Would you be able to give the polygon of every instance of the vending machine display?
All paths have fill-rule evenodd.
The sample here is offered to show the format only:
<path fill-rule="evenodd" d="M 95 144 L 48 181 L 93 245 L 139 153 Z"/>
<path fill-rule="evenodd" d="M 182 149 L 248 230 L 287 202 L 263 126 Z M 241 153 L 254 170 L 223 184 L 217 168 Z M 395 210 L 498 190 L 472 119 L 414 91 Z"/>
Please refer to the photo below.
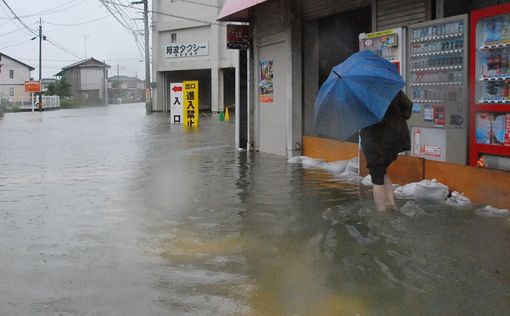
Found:
<path fill-rule="evenodd" d="M 413 113 L 409 123 L 412 134 L 413 149 L 411 155 L 428 159 L 465 164 L 467 159 L 468 90 L 467 69 L 467 15 L 458 16 L 421 23 L 409 26 L 409 38 L 407 92 L 413 103 Z"/>
<path fill-rule="evenodd" d="M 360 51 L 366 50 L 370 50 L 382 57 L 390 61 L 396 65 L 401 75 L 405 78 L 405 62 L 404 64 L 406 49 L 406 34 L 404 28 L 397 28 L 370 33 L 362 33 L 359 35 L 360 45 Z"/>
<path fill-rule="evenodd" d="M 473 30 L 471 37 L 471 50 L 472 54 L 471 65 L 471 123 L 469 164 L 476 167 L 482 157 L 486 160 L 499 162 L 488 167 L 499 169 L 498 164 L 507 165 L 510 161 L 510 3 L 471 12 L 471 26 Z"/>

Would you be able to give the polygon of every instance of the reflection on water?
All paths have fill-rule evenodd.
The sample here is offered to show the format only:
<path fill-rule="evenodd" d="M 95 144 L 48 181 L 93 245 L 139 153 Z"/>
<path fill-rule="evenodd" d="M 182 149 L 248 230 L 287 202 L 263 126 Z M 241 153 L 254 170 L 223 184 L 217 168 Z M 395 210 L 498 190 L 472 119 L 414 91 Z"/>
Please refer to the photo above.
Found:
<path fill-rule="evenodd" d="M 510 223 L 507 218 L 480 217 L 472 210 L 459 210 L 444 205 L 407 202 L 398 213 L 375 212 L 370 193 L 352 184 L 338 182 L 322 171 L 302 168 L 276 156 L 233 150 L 233 124 L 205 116 L 198 131 L 187 132 L 178 126 L 169 126 L 165 114 L 145 116 L 143 107 L 111 106 L 94 110 L 70 110 L 37 114 L 8 114 L 0 124 L 1 167 L 0 181 L 0 256 L 21 262 L 21 269 L 0 262 L 0 273 L 8 278 L 0 286 L 0 305 L 12 314 L 52 315 L 57 312 L 73 314 L 150 315 L 507 315 L 510 307 Z M 24 287 L 39 290 L 22 297 Z M 36 279 L 24 277 L 26 272 L 37 275 Z M 22 262 L 35 259 L 30 265 Z"/>

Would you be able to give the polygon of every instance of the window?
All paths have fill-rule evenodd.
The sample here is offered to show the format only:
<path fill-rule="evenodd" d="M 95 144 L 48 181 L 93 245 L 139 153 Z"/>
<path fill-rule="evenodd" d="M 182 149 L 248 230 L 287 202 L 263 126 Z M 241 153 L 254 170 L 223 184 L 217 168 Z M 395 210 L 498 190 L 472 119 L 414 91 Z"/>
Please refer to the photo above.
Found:
<path fill-rule="evenodd" d="M 175 33 L 171 33 L 171 43 L 176 43 L 177 41 L 177 34 Z"/>
<path fill-rule="evenodd" d="M 9 88 L 9 94 L 12 98 L 14 95 L 14 88 Z"/>
<path fill-rule="evenodd" d="M 9 78 L 12 79 L 14 78 L 14 70 L 9 70 Z"/>

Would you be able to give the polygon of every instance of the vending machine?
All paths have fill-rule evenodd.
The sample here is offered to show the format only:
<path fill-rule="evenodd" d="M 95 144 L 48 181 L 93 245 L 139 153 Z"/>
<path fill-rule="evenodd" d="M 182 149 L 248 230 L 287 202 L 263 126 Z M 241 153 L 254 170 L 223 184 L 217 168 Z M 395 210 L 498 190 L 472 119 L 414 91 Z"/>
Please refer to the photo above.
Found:
<path fill-rule="evenodd" d="M 409 48 L 408 52 L 407 93 L 413 103 L 412 116 L 408 122 L 411 132 L 411 155 L 431 160 L 444 161 L 461 164 L 466 164 L 467 159 L 468 127 L 468 77 L 467 73 L 468 65 L 468 33 L 467 29 L 468 19 L 467 14 L 425 22 L 409 26 Z"/>
<path fill-rule="evenodd" d="M 510 4 L 505 4 L 471 12 L 471 76 L 470 80 L 471 88 L 470 131 L 469 165 L 501 169 L 510 170 Z"/>
<path fill-rule="evenodd" d="M 399 70 L 400 74 L 405 78 L 406 37 L 406 31 L 403 27 L 370 33 L 362 33 L 359 35 L 360 47 L 360 51 L 366 50 L 370 50 L 395 64 Z"/>

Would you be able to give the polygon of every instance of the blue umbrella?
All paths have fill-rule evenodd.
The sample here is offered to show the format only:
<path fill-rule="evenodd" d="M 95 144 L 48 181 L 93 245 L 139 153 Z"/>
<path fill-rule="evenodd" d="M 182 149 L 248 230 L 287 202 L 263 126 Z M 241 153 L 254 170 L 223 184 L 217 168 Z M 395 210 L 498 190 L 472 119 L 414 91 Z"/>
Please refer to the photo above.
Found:
<path fill-rule="evenodd" d="M 334 67 L 326 81 L 322 85 L 315 101 L 315 128 L 319 135 L 342 140 L 346 139 L 361 129 L 382 121 L 390 103 L 396 95 L 405 85 L 403 78 L 399 75 L 395 65 L 370 51 L 362 51 L 352 55 L 342 63 Z"/>

